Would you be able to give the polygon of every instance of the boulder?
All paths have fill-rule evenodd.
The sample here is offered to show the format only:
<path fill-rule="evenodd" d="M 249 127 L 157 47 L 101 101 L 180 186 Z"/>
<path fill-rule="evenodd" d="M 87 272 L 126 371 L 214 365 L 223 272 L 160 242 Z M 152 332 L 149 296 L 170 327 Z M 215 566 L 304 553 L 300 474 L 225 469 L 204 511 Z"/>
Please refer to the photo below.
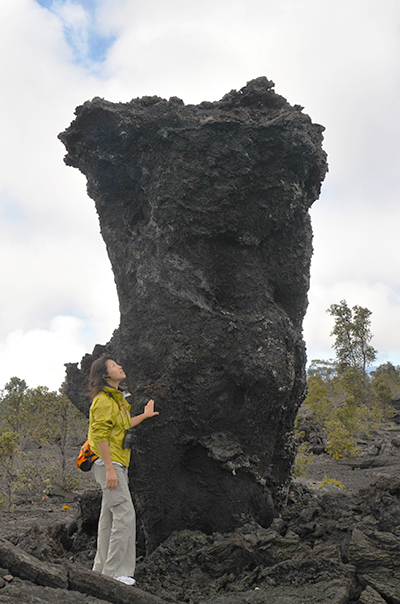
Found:
<path fill-rule="evenodd" d="M 362 530 L 355 528 L 352 533 L 349 551 L 349 561 L 356 566 L 359 580 L 373 589 L 386 601 L 396 604 L 400 604 L 400 565 L 399 561 L 400 551 L 400 539 L 396 534 L 369 529 L 365 528 Z"/>
<path fill-rule="evenodd" d="M 379 594 L 379 593 L 369 586 L 367 586 L 365 590 L 362 593 L 359 599 L 359 603 L 362 604 L 385 604 L 386 602 Z"/>

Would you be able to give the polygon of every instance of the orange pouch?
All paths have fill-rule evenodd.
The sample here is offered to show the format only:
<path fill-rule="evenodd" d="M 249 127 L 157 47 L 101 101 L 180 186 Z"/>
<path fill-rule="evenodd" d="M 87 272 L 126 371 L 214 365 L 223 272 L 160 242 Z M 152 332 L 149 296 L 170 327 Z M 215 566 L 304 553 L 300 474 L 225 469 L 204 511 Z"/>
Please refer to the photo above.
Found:
<path fill-rule="evenodd" d="M 93 462 L 100 457 L 94 453 L 90 448 L 88 439 L 82 446 L 78 457 L 76 461 L 76 467 L 85 472 L 90 471 L 92 467 Z"/>

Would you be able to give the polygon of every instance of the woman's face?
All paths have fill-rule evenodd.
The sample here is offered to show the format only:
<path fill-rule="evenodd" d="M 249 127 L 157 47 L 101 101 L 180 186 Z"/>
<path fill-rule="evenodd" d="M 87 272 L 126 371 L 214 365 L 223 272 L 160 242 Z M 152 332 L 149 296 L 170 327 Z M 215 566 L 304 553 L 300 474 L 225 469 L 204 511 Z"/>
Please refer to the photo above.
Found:
<path fill-rule="evenodd" d="M 126 378 L 126 375 L 121 366 L 117 364 L 114 360 L 109 359 L 106 361 L 106 365 L 107 371 L 106 375 L 109 376 L 109 379 L 114 382 L 120 381 Z"/>

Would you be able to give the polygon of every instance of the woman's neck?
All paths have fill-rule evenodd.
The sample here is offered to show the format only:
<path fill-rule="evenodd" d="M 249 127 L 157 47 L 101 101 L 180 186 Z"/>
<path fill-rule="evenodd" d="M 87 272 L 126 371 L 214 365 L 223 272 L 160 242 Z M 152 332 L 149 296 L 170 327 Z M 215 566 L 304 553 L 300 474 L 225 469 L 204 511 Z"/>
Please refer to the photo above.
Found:
<path fill-rule="evenodd" d="M 119 386 L 120 382 L 120 380 L 116 381 L 116 380 L 107 379 L 106 382 L 108 386 L 117 390 Z"/>

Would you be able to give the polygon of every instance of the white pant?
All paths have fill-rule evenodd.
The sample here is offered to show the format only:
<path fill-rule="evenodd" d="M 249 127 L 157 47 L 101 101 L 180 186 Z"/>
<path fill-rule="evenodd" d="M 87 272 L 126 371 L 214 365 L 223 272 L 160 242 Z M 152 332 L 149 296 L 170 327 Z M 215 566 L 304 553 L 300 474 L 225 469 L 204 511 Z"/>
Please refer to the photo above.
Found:
<path fill-rule="evenodd" d="M 113 464 L 118 478 L 118 484 L 115 490 L 106 489 L 106 471 L 105 466 L 94 463 L 92 469 L 95 478 L 101 487 L 103 492 L 101 511 L 98 527 L 97 550 L 93 566 L 93 570 L 111 577 L 128 576 L 134 577 L 136 558 L 136 525 L 135 512 L 128 485 L 128 469 L 117 464 Z"/>

